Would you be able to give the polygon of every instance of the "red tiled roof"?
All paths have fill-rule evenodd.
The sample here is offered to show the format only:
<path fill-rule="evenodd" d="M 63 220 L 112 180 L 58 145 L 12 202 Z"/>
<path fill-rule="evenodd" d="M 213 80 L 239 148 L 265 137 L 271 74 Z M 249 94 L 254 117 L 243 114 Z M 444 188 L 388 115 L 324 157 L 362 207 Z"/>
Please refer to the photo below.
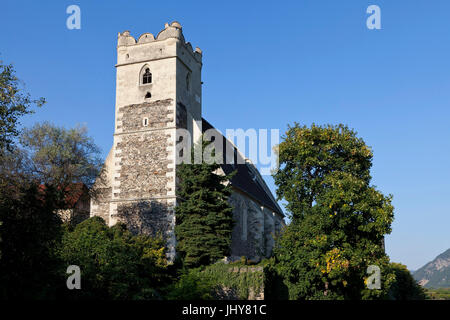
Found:
<path fill-rule="evenodd" d="M 65 198 L 64 200 L 66 209 L 67 208 L 73 208 L 83 195 L 87 195 L 88 194 L 88 190 L 87 186 L 83 183 L 79 182 L 81 183 L 75 183 L 71 184 L 65 188 Z M 39 187 L 43 192 L 46 188 L 46 186 L 41 184 Z"/>

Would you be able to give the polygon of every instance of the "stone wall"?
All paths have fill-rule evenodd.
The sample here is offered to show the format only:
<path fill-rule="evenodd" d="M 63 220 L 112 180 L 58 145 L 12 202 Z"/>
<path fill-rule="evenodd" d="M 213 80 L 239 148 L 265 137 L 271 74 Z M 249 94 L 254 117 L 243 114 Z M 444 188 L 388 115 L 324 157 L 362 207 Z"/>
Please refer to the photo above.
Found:
<path fill-rule="evenodd" d="M 118 202 L 118 210 L 117 219 L 127 225 L 130 231 L 136 234 L 148 234 L 154 236 L 162 235 L 166 240 L 170 240 L 174 226 L 174 213 L 173 204 L 164 199 L 160 200 L 155 200 L 123 202 Z"/>
<path fill-rule="evenodd" d="M 139 131 L 140 132 L 148 131 L 150 129 L 159 129 L 168 127 L 174 120 L 174 112 L 172 107 L 173 99 L 165 99 L 163 100 L 159 100 L 146 102 L 139 104 L 134 104 L 120 107 L 118 111 L 118 116 L 116 120 L 118 122 L 117 129 L 121 129 L 121 133 L 126 133 Z M 143 120 L 146 117 L 148 121 L 147 125 L 144 125 Z"/>
<path fill-rule="evenodd" d="M 205 268 L 201 273 L 202 280 L 212 285 L 212 295 L 214 299 L 219 300 L 264 300 L 265 296 L 265 274 L 264 267 L 260 265 L 248 265 L 236 264 L 216 263 Z"/>
<path fill-rule="evenodd" d="M 274 243 L 274 236 L 277 232 L 277 226 L 280 226 L 278 232 L 281 228 L 281 219 L 271 210 L 260 205 L 240 191 L 235 189 L 229 200 L 233 208 L 233 217 L 235 224 L 232 234 L 231 256 L 231 260 L 238 260 L 241 256 L 245 256 L 254 261 L 258 261 L 264 257 L 268 257 L 271 255 Z"/>
<path fill-rule="evenodd" d="M 155 235 L 161 234 L 169 244 L 168 247 L 170 255 L 174 255 L 175 246 L 174 229 L 175 181 L 175 170 L 173 157 L 175 129 L 175 107 L 172 99 L 167 99 L 126 106 L 119 108 L 117 121 L 121 126 L 121 133 L 116 138 L 116 170 L 118 174 L 114 178 L 115 185 L 112 198 L 115 202 L 114 218 L 118 221 L 126 223 L 131 232 Z"/>
<path fill-rule="evenodd" d="M 259 276 L 261 279 L 259 286 L 249 284 L 248 288 L 248 294 L 246 298 L 248 300 L 264 300 L 265 295 L 264 294 L 264 270 L 262 266 L 236 266 L 234 267 L 229 267 L 227 272 L 236 274 L 238 278 L 243 276 L 247 273 L 252 273 Z M 237 290 L 234 288 L 224 285 L 216 291 L 216 298 L 219 300 L 239 300 L 243 297 L 239 297 Z"/>
<path fill-rule="evenodd" d="M 171 135 L 163 131 L 157 131 L 140 134 L 131 134 L 122 137 L 121 141 L 117 143 L 117 153 L 121 156 L 120 167 L 120 176 L 114 178 L 120 183 L 120 190 L 115 190 L 114 193 L 117 198 L 124 199 L 136 199 L 167 195 L 167 186 L 172 178 L 167 176 L 167 173 L 173 172 L 174 168 L 168 168 L 168 164 L 173 163 L 168 158 L 167 143 Z"/>
<path fill-rule="evenodd" d="M 173 256 L 175 243 L 174 234 L 174 207 L 176 203 L 175 192 L 175 166 L 173 156 L 175 129 L 174 121 L 175 115 L 173 99 L 165 99 L 130 105 L 119 108 L 117 114 L 115 139 L 112 161 L 105 162 L 104 182 L 98 181 L 98 198 L 93 201 L 93 209 L 90 215 L 98 215 L 105 218 L 109 225 L 113 225 L 118 222 L 124 222 L 133 233 L 140 234 L 162 235 L 168 243 L 169 254 Z"/>
<path fill-rule="evenodd" d="M 112 147 L 106 159 L 103 167 L 100 173 L 95 182 L 91 191 L 90 210 L 90 216 L 98 216 L 104 219 L 107 225 L 111 224 L 110 223 L 110 203 L 112 196 L 112 179 L 114 168 L 113 158 L 114 154 L 114 147 Z"/>
<path fill-rule="evenodd" d="M 176 125 L 177 127 L 178 128 L 186 129 L 188 128 L 187 123 L 187 111 L 185 106 L 181 103 L 177 103 Z"/>
<path fill-rule="evenodd" d="M 186 128 L 191 134 L 195 143 L 202 133 L 202 84 L 201 80 L 202 60 L 202 51 L 197 48 L 193 50 L 191 44 L 185 41 L 180 23 L 167 24 L 156 37 L 149 33 L 143 33 L 137 41 L 128 31 L 118 34 L 116 74 L 116 97 L 114 142 L 102 172 L 94 185 L 95 195 L 91 200 L 91 216 L 100 216 L 111 226 L 118 222 L 125 222 L 134 233 L 156 234 L 161 233 L 168 242 L 169 258 L 173 258 L 175 253 L 175 237 L 174 233 L 176 197 L 175 191 L 176 183 L 175 163 L 176 157 L 176 128 Z M 233 231 L 232 250 L 234 257 L 246 256 L 257 259 L 270 253 L 272 245 L 271 232 L 278 227 L 273 213 L 239 192 L 235 192 L 229 201 L 236 206 L 233 214 L 237 224 Z M 152 73 L 152 82 L 142 81 L 143 72 L 147 69 Z"/>

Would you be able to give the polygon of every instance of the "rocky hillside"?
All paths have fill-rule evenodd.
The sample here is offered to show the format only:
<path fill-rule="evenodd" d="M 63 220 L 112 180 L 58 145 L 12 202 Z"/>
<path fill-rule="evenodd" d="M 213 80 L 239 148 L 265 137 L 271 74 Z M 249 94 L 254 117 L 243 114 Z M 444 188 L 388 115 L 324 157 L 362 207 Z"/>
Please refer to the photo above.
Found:
<path fill-rule="evenodd" d="M 419 284 L 427 288 L 450 288 L 450 248 L 448 250 L 436 257 L 435 259 L 413 273 L 413 277 L 419 282 Z"/>

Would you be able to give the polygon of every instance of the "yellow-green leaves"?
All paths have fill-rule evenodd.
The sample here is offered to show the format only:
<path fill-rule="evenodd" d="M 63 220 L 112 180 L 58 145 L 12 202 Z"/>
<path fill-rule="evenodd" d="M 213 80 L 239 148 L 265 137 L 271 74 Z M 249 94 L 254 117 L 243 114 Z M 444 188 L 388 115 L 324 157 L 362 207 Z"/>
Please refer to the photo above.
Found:
<path fill-rule="evenodd" d="M 292 221 L 278 241 L 276 248 L 276 265 L 289 289 L 291 298 L 300 299 L 321 299 L 326 294 L 327 298 L 346 299 L 379 298 L 387 294 L 392 274 L 387 267 L 389 260 L 385 253 L 382 245 L 385 234 L 390 233 L 393 214 L 392 197 L 384 195 L 370 185 L 370 170 L 372 163 L 372 152 L 362 139 L 357 137 L 356 132 L 343 125 L 313 126 L 307 127 L 296 124 L 289 128 L 280 144 L 280 168 L 274 175 L 275 182 L 278 187 L 277 196 L 287 202 L 287 208 L 291 215 Z M 383 272 L 383 280 L 386 286 L 380 290 L 368 291 L 364 283 L 366 268 L 371 264 L 378 265 Z"/>

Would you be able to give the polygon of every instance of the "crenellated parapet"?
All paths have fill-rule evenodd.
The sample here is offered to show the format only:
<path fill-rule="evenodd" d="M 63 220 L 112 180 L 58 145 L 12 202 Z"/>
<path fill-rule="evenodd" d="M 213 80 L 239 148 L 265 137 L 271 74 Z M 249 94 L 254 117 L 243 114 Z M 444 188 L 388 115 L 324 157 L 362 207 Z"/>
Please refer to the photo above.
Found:
<path fill-rule="evenodd" d="M 188 51 L 192 53 L 196 60 L 201 61 L 202 59 L 202 50 L 196 46 L 195 50 L 189 42 L 186 42 L 184 36 L 182 32 L 182 27 L 180 23 L 176 21 L 169 24 L 165 23 L 165 28 L 158 33 L 156 37 L 151 33 L 144 33 L 140 35 L 137 41 L 130 33 L 129 31 L 125 31 L 121 33 L 118 33 L 118 47 L 131 46 L 167 40 L 168 39 L 178 39 L 179 42 L 185 46 Z"/>

